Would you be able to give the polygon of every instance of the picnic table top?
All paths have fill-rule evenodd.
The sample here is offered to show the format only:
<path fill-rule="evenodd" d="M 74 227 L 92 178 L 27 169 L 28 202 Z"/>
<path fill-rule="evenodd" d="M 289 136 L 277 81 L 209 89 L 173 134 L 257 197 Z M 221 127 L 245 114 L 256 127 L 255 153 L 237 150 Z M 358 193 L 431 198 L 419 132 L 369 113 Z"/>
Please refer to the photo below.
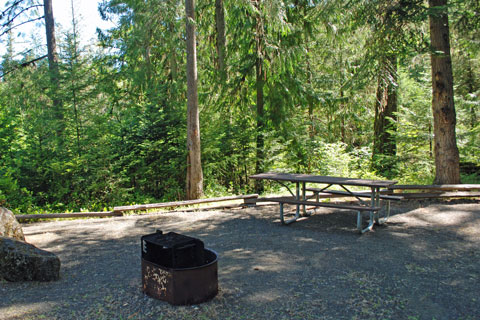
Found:
<path fill-rule="evenodd" d="M 324 184 L 329 184 L 348 185 L 353 186 L 376 187 L 387 187 L 393 185 L 397 183 L 397 181 L 389 180 L 380 180 L 362 179 L 341 177 L 329 176 L 323 176 L 307 174 L 288 173 L 284 173 L 269 172 L 265 173 L 256 174 L 249 177 L 255 179 L 260 179 L 282 181 L 300 182 L 304 182 Z"/>

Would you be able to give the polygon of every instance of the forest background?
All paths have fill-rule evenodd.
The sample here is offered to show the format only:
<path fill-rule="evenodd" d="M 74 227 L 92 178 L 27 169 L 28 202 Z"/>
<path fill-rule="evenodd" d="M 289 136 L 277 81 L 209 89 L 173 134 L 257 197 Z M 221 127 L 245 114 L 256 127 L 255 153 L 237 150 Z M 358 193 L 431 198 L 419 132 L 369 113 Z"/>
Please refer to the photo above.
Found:
<path fill-rule="evenodd" d="M 437 1 L 403 0 L 362 0 L 340 1 L 296 0 L 207 0 L 197 2 L 194 19 L 185 19 L 185 2 L 175 0 L 115 0 L 103 1 L 98 8 L 103 18 L 116 22 L 112 29 L 98 31 L 98 47 L 81 46 L 78 19 L 74 14 L 71 29 L 54 35 L 56 60 L 50 59 L 47 47 L 35 43 L 20 55 L 13 50 L 15 26 L 30 21 L 44 21 L 44 6 L 50 1 L 17 0 L 6 2 L 0 17 L 0 39 L 7 48 L 0 68 L 0 204 L 20 213 L 106 210 L 117 205 L 186 199 L 187 159 L 187 72 L 186 21 L 196 28 L 196 46 L 204 196 L 275 191 L 273 185 L 255 185 L 248 175 L 265 171 L 283 171 L 366 178 L 388 178 L 411 184 L 429 184 L 436 180 L 434 121 L 432 111 L 431 57 L 435 54 L 430 41 L 429 19 L 448 11 L 454 90 L 456 133 L 462 183 L 480 183 L 480 146 L 479 106 L 480 84 L 480 4 L 478 0 Z M 46 20 L 46 34 L 53 29 Z M 433 9 L 432 2 L 441 2 Z"/>

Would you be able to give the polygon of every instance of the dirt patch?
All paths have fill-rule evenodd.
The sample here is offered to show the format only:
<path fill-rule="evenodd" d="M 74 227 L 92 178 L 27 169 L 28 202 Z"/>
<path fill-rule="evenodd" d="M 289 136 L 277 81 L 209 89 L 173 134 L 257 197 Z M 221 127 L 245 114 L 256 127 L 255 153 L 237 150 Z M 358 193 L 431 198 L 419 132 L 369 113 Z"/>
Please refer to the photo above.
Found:
<path fill-rule="evenodd" d="M 462 203 L 426 203 L 412 202 L 393 206 L 393 215 L 385 226 L 379 226 L 372 232 L 360 236 L 356 231 L 356 212 L 320 210 L 312 216 L 288 226 L 281 225 L 278 218 L 278 206 L 258 207 L 249 209 L 187 213 L 173 213 L 98 219 L 46 222 L 24 225 L 26 240 L 41 248 L 56 253 L 62 261 L 61 281 L 46 283 L 0 283 L 0 319 L 438 319 L 480 319 L 478 288 L 480 284 L 480 206 L 478 202 Z M 195 306 L 175 307 L 143 295 L 141 288 L 140 236 L 152 232 L 157 228 L 198 237 L 219 254 L 219 294 L 212 301 Z"/>

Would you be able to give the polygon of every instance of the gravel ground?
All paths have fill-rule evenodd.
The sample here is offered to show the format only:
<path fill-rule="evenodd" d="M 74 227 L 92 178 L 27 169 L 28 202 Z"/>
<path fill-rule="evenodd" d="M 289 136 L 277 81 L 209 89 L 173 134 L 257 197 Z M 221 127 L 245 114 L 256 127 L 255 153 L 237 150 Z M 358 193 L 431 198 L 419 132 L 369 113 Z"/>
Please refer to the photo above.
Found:
<path fill-rule="evenodd" d="M 0 282 L 0 319 L 277 319 L 480 319 L 480 203 L 474 201 L 466 203 L 439 203 L 421 202 L 395 204 L 389 223 L 361 236 L 355 230 L 356 214 L 351 212 L 320 210 L 313 216 L 288 226 L 281 226 L 278 217 L 278 206 L 189 213 L 169 213 L 111 218 L 44 222 L 24 225 L 24 233 L 28 242 L 57 254 L 62 262 L 61 279 L 56 282 L 43 283 L 37 282 L 14 283 Z M 140 236 L 153 232 L 158 228 L 197 237 L 219 254 L 219 293 L 213 300 L 199 305 L 175 307 L 144 295 L 141 288 Z"/>

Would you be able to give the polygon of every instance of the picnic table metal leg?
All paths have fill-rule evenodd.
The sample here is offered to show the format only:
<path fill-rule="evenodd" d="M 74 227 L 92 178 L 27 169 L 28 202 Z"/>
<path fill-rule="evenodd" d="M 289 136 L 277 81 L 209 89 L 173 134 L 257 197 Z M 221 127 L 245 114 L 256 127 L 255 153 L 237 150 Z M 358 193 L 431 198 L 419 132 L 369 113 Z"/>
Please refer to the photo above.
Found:
<path fill-rule="evenodd" d="M 374 222 L 375 224 L 374 216 L 374 212 L 370 211 L 370 215 L 369 224 L 365 229 L 361 230 L 361 232 L 362 234 L 368 231 L 371 231 L 373 228 Z"/>
<path fill-rule="evenodd" d="M 357 217 L 357 228 L 362 234 L 373 229 L 373 227 L 378 218 L 377 214 L 379 213 L 374 211 L 369 211 L 369 223 L 367 227 L 363 229 L 362 230 L 363 221 L 362 212 L 358 210 Z M 378 204 L 379 199 L 379 195 L 377 194 L 376 189 L 372 187 L 371 190 L 371 207 L 376 207 Z"/>
<path fill-rule="evenodd" d="M 304 182 L 302 182 L 302 200 L 305 201 L 307 200 L 306 191 L 306 183 Z M 311 216 L 312 212 L 307 212 L 306 207 L 306 205 L 302 205 L 303 209 L 302 216 L 306 217 Z"/>
<path fill-rule="evenodd" d="M 299 214 L 299 210 L 296 211 L 295 217 L 288 220 L 285 220 L 284 217 L 284 203 L 281 202 L 279 203 L 280 207 L 280 219 L 282 224 L 287 225 L 294 222 L 298 219 L 300 215 Z"/>
<path fill-rule="evenodd" d="M 379 211 L 376 213 L 375 222 L 380 225 L 386 223 L 386 222 L 389 218 L 390 214 L 390 200 L 387 200 L 387 207 L 386 209 L 382 208 L 383 213 L 383 217 L 381 219 L 380 216 L 380 211 Z M 378 207 L 380 207 L 380 189 L 378 188 L 376 188 L 376 200 L 375 205 Z"/>
<path fill-rule="evenodd" d="M 378 200 L 379 200 L 377 196 L 377 190 L 375 187 L 371 187 L 371 207 L 378 206 Z M 374 223 L 380 224 L 379 223 L 379 212 L 377 211 L 375 212 L 374 213 Z"/>
<path fill-rule="evenodd" d="M 296 182 L 296 200 L 300 200 L 300 189 L 299 182 Z M 296 205 L 296 216 L 299 216 L 300 212 L 300 205 Z"/>
<path fill-rule="evenodd" d="M 363 212 L 359 211 L 357 213 L 357 228 L 361 234 L 362 234 L 373 229 L 374 223 L 374 213 L 370 211 L 369 213 L 370 217 L 368 226 L 367 227 L 362 229 L 363 221 L 362 213 Z"/>
<path fill-rule="evenodd" d="M 386 223 L 389 218 L 391 209 L 390 206 L 390 200 L 388 200 L 387 204 L 387 208 L 385 209 L 382 209 L 382 211 L 384 210 L 384 215 L 381 219 L 379 216 L 377 223 L 381 225 L 382 224 Z"/>
<path fill-rule="evenodd" d="M 287 225 L 296 221 L 300 216 L 300 206 L 302 206 L 303 215 L 306 216 L 311 215 L 306 212 L 306 206 L 297 204 L 296 209 L 295 216 L 289 220 L 285 220 L 284 215 L 284 203 L 281 202 L 279 203 L 280 207 L 280 219 L 282 224 Z M 302 184 L 302 195 L 300 192 L 300 183 L 296 181 L 296 191 L 295 196 L 296 200 L 306 200 L 306 186 L 304 182 Z"/>

